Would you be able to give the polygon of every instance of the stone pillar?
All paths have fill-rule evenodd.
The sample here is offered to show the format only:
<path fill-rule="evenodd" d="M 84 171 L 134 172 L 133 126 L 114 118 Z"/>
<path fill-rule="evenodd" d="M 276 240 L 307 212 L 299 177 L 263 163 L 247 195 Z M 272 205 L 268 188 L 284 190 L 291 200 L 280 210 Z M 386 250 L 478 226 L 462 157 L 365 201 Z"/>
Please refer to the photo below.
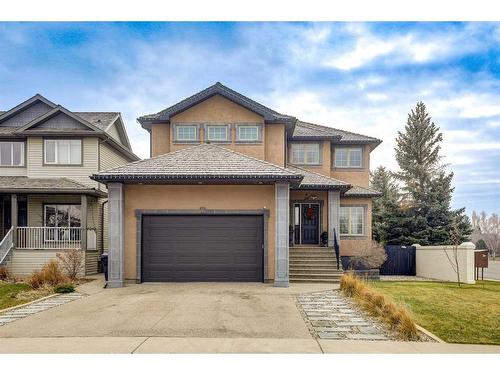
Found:
<path fill-rule="evenodd" d="M 341 240 L 339 237 L 340 215 L 339 217 L 340 211 L 340 191 L 335 191 L 329 190 L 328 193 L 328 246 L 333 248 L 334 244 L 334 229 L 336 230 L 337 236 L 337 241 Z"/>
<path fill-rule="evenodd" d="M 275 221 L 276 225 L 275 230 L 275 276 L 274 287 L 289 287 L 289 183 L 275 183 L 275 199 L 276 203 L 275 216 Z"/>
<path fill-rule="evenodd" d="M 17 245 L 17 236 L 18 216 L 18 206 L 17 195 L 15 194 L 11 194 L 11 227 L 13 227 L 13 237 L 12 235 L 13 243 L 13 244 L 14 249 Z"/>
<path fill-rule="evenodd" d="M 88 208 L 87 203 L 87 196 L 83 194 L 81 196 L 81 246 L 81 250 L 85 251 L 87 248 L 87 212 Z"/>
<path fill-rule="evenodd" d="M 109 224 L 109 243 L 108 266 L 108 279 L 107 286 L 111 288 L 118 287 L 123 287 L 124 283 L 124 213 L 124 199 L 123 184 L 119 183 L 108 183 L 108 190 Z"/>

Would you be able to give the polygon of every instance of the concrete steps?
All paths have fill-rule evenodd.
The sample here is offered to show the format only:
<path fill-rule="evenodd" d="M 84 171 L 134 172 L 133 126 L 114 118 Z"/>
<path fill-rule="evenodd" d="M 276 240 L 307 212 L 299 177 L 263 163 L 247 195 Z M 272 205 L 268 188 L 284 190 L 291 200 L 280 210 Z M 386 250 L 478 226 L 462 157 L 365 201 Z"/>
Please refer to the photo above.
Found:
<path fill-rule="evenodd" d="M 343 269 L 337 270 L 336 256 L 332 249 L 317 247 L 291 247 L 289 254 L 290 282 L 319 283 L 338 283 L 343 273 Z"/>

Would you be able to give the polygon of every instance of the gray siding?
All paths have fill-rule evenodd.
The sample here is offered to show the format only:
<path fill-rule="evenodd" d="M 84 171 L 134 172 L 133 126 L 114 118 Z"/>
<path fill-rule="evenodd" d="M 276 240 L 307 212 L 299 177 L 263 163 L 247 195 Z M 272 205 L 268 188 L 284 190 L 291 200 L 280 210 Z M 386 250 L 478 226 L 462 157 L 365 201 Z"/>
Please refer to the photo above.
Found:
<path fill-rule="evenodd" d="M 37 102 L 37 103 L 28 108 L 7 120 L 0 125 L 3 126 L 9 126 L 18 127 L 23 126 L 27 124 L 36 118 L 47 112 L 53 108 L 42 102 Z"/>
<path fill-rule="evenodd" d="M 63 113 L 61 113 L 46 121 L 32 129 L 32 130 L 51 129 L 77 130 L 89 130 L 89 128 L 76 120 Z"/>

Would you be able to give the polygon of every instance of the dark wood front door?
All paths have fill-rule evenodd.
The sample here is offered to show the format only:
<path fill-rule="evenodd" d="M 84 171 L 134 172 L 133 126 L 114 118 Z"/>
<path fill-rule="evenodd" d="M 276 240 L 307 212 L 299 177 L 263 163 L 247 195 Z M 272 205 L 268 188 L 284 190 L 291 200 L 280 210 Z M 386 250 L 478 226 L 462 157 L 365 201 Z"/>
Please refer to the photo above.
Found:
<path fill-rule="evenodd" d="M 301 244 L 319 244 L 319 204 L 301 204 Z"/>

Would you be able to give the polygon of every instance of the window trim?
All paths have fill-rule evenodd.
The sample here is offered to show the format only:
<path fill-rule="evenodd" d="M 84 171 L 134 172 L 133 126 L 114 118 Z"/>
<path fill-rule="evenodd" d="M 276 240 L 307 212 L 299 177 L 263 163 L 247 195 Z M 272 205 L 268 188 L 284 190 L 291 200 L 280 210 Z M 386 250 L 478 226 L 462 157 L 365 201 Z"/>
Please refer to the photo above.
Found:
<path fill-rule="evenodd" d="M 43 216 L 43 228 L 61 228 L 63 230 L 70 228 L 82 228 L 81 223 L 82 207 L 81 203 L 43 203 L 43 210 L 42 208 Z M 72 227 L 70 219 L 68 215 L 68 226 L 59 226 L 51 227 L 47 226 L 46 219 L 46 210 L 47 206 L 79 206 L 80 208 L 80 226 L 76 227 Z M 48 237 L 46 229 L 44 229 L 44 241 L 49 242 L 58 242 L 62 241 L 58 239 L 51 239 L 46 237 Z M 81 238 L 80 236 L 80 240 L 81 242 Z"/>
<path fill-rule="evenodd" d="M 205 142 L 216 143 L 231 143 L 232 139 L 231 138 L 231 128 L 229 124 L 221 123 L 210 123 L 208 124 L 204 124 L 204 140 Z M 208 134 L 209 136 L 209 128 L 210 128 L 213 127 L 225 128 L 226 132 L 226 140 L 215 140 L 209 139 Z"/>
<path fill-rule="evenodd" d="M 258 144 L 262 143 L 262 124 L 260 123 L 238 123 L 240 124 L 235 124 L 235 143 L 246 144 Z M 240 140 L 239 137 L 239 129 L 246 127 L 256 127 L 257 129 L 257 140 Z"/>
<path fill-rule="evenodd" d="M 3 140 L 0 139 L 0 143 L 8 143 L 12 144 L 14 143 L 18 143 L 22 144 L 21 160 L 21 164 L 19 165 L 1 165 L 0 163 L 0 168 L 22 168 L 26 167 L 26 149 L 27 149 L 25 141 L 21 141 Z M 13 160 L 13 147 L 11 147 L 11 156 Z"/>
<path fill-rule="evenodd" d="M 62 138 L 43 138 L 42 156 L 43 160 L 42 164 L 43 166 L 64 167 L 70 167 L 83 166 L 84 152 L 84 142 L 83 138 L 67 137 Z M 53 163 L 47 163 L 46 158 L 46 153 L 47 149 L 46 144 L 47 141 L 71 141 L 76 140 L 80 141 L 80 163 L 63 163 L 65 164 L 55 162 Z M 57 155 L 55 159 L 57 160 Z"/>
<path fill-rule="evenodd" d="M 339 233 L 340 237 L 349 238 L 359 239 L 367 237 L 367 205 L 357 204 L 346 204 L 348 205 L 341 204 L 339 208 L 360 208 L 363 210 L 362 221 L 362 234 L 355 234 L 351 233 L 351 211 L 349 211 L 349 224 L 348 222 L 349 233 L 341 233 L 340 228 L 340 221 L 341 213 L 339 209 Z"/>
<path fill-rule="evenodd" d="M 334 146 L 333 153 L 333 169 L 352 170 L 360 170 L 365 169 L 365 164 L 364 160 L 365 152 L 364 148 L 361 144 L 360 146 Z M 359 166 L 337 166 L 337 150 L 342 150 L 340 149 L 347 150 L 361 150 L 361 165 Z M 348 153 L 348 161 L 349 159 L 349 151 Z"/>
<path fill-rule="evenodd" d="M 310 166 L 321 166 L 323 163 L 323 146 L 322 142 L 290 142 L 289 155 L 289 159 L 291 164 L 297 165 Z M 294 161 L 293 158 L 293 146 L 295 145 L 318 145 L 318 151 L 319 155 L 318 159 L 318 163 L 310 163 L 306 162 L 304 154 L 304 163 L 299 163 Z"/>
<path fill-rule="evenodd" d="M 175 123 L 172 127 L 172 139 L 174 144 L 196 144 L 200 142 L 200 124 L 196 123 Z M 178 128 L 183 127 L 185 127 L 183 126 L 195 127 L 195 140 L 179 140 L 177 139 L 178 133 Z"/>

